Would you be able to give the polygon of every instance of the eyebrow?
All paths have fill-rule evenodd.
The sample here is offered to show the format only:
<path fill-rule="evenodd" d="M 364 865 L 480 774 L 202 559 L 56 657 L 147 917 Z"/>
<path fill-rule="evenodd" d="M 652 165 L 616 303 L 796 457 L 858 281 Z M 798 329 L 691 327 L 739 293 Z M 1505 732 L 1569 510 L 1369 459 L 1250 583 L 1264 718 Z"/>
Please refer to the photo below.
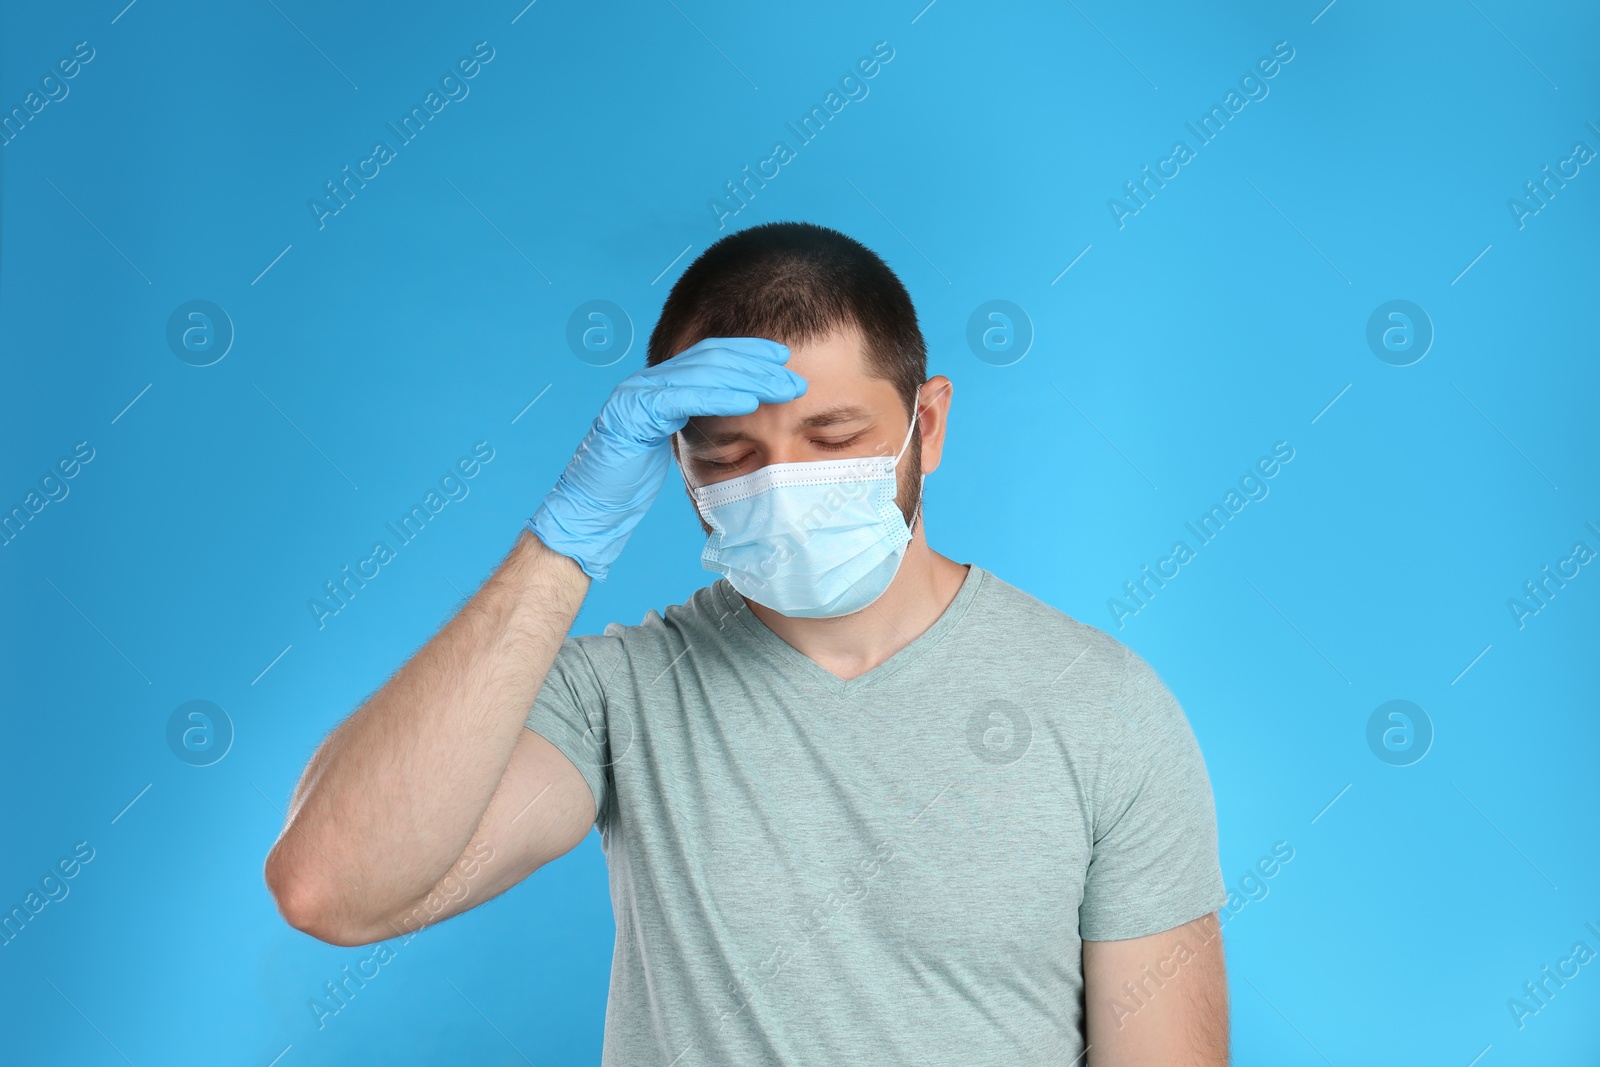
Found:
<path fill-rule="evenodd" d="M 797 425 L 798 430 L 825 428 L 843 423 L 859 421 L 874 417 L 875 413 L 858 405 L 842 402 L 833 406 L 814 413 L 801 420 Z M 692 448 L 699 449 L 720 447 L 752 439 L 748 433 L 737 430 L 704 432 L 691 421 L 684 428 L 684 436 Z"/>

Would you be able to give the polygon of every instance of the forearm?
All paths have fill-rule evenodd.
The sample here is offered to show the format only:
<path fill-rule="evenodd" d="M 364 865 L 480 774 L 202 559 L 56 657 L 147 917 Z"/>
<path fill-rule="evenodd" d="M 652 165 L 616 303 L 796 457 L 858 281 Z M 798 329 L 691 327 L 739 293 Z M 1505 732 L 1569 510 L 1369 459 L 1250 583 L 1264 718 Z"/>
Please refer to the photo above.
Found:
<path fill-rule="evenodd" d="M 284 830 L 267 861 L 267 879 L 281 907 L 297 926 L 315 925 L 320 932 L 364 928 L 383 916 L 394 914 L 428 894 L 468 845 L 504 773 L 530 707 L 578 610 L 590 581 L 576 564 L 524 532 L 495 573 L 448 623 L 323 743 L 306 769 L 292 799 Z"/>

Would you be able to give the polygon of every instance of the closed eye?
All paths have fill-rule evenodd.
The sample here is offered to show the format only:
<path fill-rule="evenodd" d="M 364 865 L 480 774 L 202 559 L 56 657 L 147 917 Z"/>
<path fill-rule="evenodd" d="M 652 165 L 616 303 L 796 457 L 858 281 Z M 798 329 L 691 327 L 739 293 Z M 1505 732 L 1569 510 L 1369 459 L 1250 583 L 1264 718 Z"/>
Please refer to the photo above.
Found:
<path fill-rule="evenodd" d="M 711 470 L 731 470 L 744 466 L 744 462 L 750 456 L 740 456 L 729 461 L 718 461 L 718 459 L 701 459 L 701 466 L 707 467 Z M 861 439 L 862 435 L 866 434 L 866 430 L 862 430 L 858 434 L 854 434 L 839 442 L 820 442 L 813 440 L 813 445 L 832 451 L 839 451 L 852 446 Z"/>

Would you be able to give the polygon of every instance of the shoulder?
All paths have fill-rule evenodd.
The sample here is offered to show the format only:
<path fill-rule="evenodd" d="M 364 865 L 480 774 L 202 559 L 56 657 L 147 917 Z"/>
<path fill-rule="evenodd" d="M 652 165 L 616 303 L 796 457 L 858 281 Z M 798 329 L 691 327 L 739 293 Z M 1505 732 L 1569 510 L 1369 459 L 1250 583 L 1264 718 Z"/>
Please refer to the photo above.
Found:
<path fill-rule="evenodd" d="M 1001 651 L 1018 662 L 1031 660 L 1059 671 L 1059 681 L 1077 690 L 1091 689 L 1110 703 L 1120 694 L 1133 651 L 1106 631 L 1079 620 L 974 564 L 981 580 L 966 621 L 970 634 L 979 642 Z"/>
<path fill-rule="evenodd" d="M 675 656 L 688 644 L 707 632 L 716 630 L 728 613 L 719 591 L 715 583 L 697 590 L 682 602 L 659 609 L 648 609 L 638 624 L 607 623 L 601 633 L 571 635 L 564 642 L 562 653 L 569 656 L 579 654 L 586 658 L 596 671 L 604 675 L 624 661 L 648 661 L 659 655 Z"/>
<path fill-rule="evenodd" d="M 1152 741 L 1171 741 L 1190 731 L 1186 716 L 1159 672 L 1131 647 L 1100 628 L 1079 620 L 985 570 L 968 622 L 977 641 L 1001 651 L 1019 667 L 1052 670 L 1051 683 L 1110 711 L 1120 734 Z"/>

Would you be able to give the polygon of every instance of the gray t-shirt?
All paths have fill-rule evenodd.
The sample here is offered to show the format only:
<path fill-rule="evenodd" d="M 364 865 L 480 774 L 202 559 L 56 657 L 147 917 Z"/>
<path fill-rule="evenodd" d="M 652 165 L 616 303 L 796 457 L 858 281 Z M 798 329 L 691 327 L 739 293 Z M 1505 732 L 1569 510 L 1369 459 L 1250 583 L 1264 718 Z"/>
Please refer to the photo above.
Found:
<path fill-rule="evenodd" d="M 1081 939 L 1117 940 L 1161 932 L 1217 910 L 1225 903 L 1209 774 L 1185 714 L 1153 670 L 1129 648 L 974 566 L 937 622 L 882 665 L 848 682 L 830 673 L 767 629 L 724 578 L 638 625 L 567 638 L 526 721 L 579 768 L 595 797 L 617 928 L 601 1062 L 607 1067 L 748 1067 L 755 1064 L 1069 1065 L 1084 1051 Z"/>

